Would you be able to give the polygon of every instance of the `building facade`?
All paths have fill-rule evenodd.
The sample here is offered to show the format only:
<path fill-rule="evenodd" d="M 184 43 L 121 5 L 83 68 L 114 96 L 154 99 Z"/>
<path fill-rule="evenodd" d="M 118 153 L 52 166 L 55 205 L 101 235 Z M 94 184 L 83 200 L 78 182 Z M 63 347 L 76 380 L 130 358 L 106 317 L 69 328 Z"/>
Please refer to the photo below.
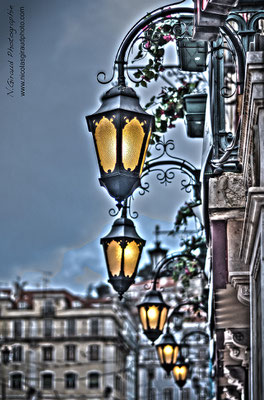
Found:
<path fill-rule="evenodd" d="M 5 290 L 1 292 L 0 303 L 1 310 L 0 335 L 2 350 L 6 345 L 10 351 L 9 364 L 1 363 L 2 388 L 0 395 L 1 400 L 14 399 L 63 399 L 67 400 L 80 399 L 134 399 L 135 383 L 135 325 L 128 310 L 118 302 L 109 299 L 99 300 L 87 300 L 73 295 L 66 290 L 22 291 L 19 297 L 13 298 L 11 290 Z"/>
<path fill-rule="evenodd" d="M 209 65 L 209 85 L 210 91 L 205 124 L 203 161 L 204 223 L 207 230 L 208 262 L 211 266 L 209 274 L 210 287 L 211 355 L 214 365 L 216 388 L 216 399 L 247 400 L 263 400 L 264 361 L 263 286 L 263 187 L 264 77 L 264 37 L 263 33 L 264 15 L 263 1 L 239 1 L 221 2 L 213 0 L 209 2 L 196 0 L 194 38 L 211 41 L 212 52 L 217 52 L 218 57 L 214 58 Z M 231 42 L 231 49 L 227 50 Z"/>

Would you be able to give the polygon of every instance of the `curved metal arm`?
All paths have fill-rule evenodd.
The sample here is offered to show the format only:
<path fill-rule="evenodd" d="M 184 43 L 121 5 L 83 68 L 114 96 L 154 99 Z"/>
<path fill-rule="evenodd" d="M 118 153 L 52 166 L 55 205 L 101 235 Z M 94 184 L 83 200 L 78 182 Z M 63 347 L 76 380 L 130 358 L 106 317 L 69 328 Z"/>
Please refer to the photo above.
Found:
<path fill-rule="evenodd" d="M 169 265 L 171 262 L 172 261 L 178 258 L 189 258 L 189 259 L 197 261 L 202 268 L 202 265 L 200 261 L 194 256 L 190 254 L 178 253 L 177 253 L 167 257 L 163 258 L 157 265 L 156 267 L 157 269 L 155 273 L 153 284 L 153 290 L 156 290 L 157 282 L 160 272 L 164 267 Z"/>
<path fill-rule="evenodd" d="M 193 330 L 195 331 L 191 331 L 184 335 L 181 340 L 181 344 L 185 344 L 186 339 L 191 336 L 195 334 L 198 334 L 204 336 L 209 342 L 209 335 L 205 332 L 201 330 Z"/>
<path fill-rule="evenodd" d="M 176 306 L 170 314 L 169 318 L 168 316 L 167 324 L 169 324 L 170 323 L 172 318 L 177 314 L 182 307 L 189 305 L 199 306 L 199 310 L 200 309 L 207 313 L 207 311 L 206 307 L 202 304 L 192 301 L 186 301 L 188 302 L 181 303 Z"/>
<path fill-rule="evenodd" d="M 149 16 L 141 18 L 132 28 L 125 37 L 122 42 L 118 50 L 116 55 L 115 62 L 118 66 L 118 85 L 125 85 L 125 56 L 130 44 L 134 40 L 138 33 L 148 25 L 158 19 L 165 17 L 169 15 L 170 18 L 176 14 L 183 13 L 187 13 L 194 14 L 194 9 L 186 7 L 179 7 L 179 2 L 177 3 L 173 3 L 158 9 L 154 10 Z M 236 52 L 238 58 L 239 78 L 239 85 L 240 93 L 242 93 L 243 89 L 245 69 L 245 55 L 242 46 L 236 36 L 232 31 L 231 27 L 225 26 L 220 27 L 230 39 L 233 45 Z"/>
<path fill-rule="evenodd" d="M 125 58 L 127 50 L 129 46 L 139 32 L 148 25 L 152 22 L 159 18 L 165 17 L 169 15 L 174 15 L 180 13 L 189 13 L 193 14 L 194 12 L 193 8 L 183 7 L 178 7 L 178 3 L 174 3 L 166 6 L 161 9 L 154 10 L 149 16 L 141 18 L 132 28 L 128 33 L 121 44 L 116 55 L 115 62 L 118 66 L 118 84 L 125 86 L 125 77 L 124 72 Z"/>

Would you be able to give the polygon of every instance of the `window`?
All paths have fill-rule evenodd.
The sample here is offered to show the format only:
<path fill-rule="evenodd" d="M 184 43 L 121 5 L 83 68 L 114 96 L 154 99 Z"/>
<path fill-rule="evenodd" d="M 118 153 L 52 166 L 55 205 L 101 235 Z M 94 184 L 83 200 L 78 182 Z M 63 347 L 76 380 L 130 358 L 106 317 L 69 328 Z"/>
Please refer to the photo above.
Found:
<path fill-rule="evenodd" d="M 12 352 L 12 358 L 13 362 L 22 362 L 22 346 L 18 345 L 17 345 L 13 347 Z"/>
<path fill-rule="evenodd" d="M 182 391 L 182 400 L 190 400 L 190 393 L 189 388 L 183 388 Z"/>
<path fill-rule="evenodd" d="M 53 374 L 51 373 L 43 373 L 42 376 L 42 387 L 44 390 L 48 390 L 53 389 Z"/>
<path fill-rule="evenodd" d="M 27 302 L 21 301 L 23 302 L 19 302 L 18 304 L 18 308 L 21 309 L 25 309 L 29 308 L 29 306 Z"/>
<path fill-rule="evenodd" d="M 82 303 L 80 301 L 74 300 L 76 301 L 72 301 L 72 308 L 81 308 L 82 307 Z"/>
<path fill-rule="evenodd" d="M 20 320 L 15 320 L 14 323 L 14 334 L 15 338 L 19 338 L 22 337 L 22 321 Z"/>
<path fill-rule="evenodd" d="M 156 400 L 156 390 L 153 388 L 151 388 L 150 391 L 150 400 Z"/>
<path fill-rule="evenodd" d="M 98 361 L 99 359 L 99 345 L 90 345 L 89 348 L 89 357 L 90 361 Z"/>
<path fill-rule="evenodd" d="M 30 337 L 34 337 L 38 336 L 38 325 L 36 320 L 30 320 L 29 323 L 29 335 Z"/>
<path fill-rule="evenodd" d="M 91 322 L 91 335 L 97 336 L 99 333 L 99 323 L 98 319 L 92 319 Z"/>
<path fill-rule="evenodd" d="M 115 382 L 115 387 L 116 391 L 117 391 L 121 392 L 122 390 L 122 384 L 121 377 L 118 375 L 116 375 Z"/>
<path fill-rule="evenodd" d="M 68 389 L 75 389 L 76 387 L 76 385 L 77 377 L 75 373 L 68 373 L 66 374 L 65 375 L 65 388 Z"/>
<path fill-rule="evenodd" d="M 22 374 L 20 373 L 15 373 L 11 375 L 11 388 L 14 390 L 22 390 Z"/>
<path fill-rule="evenodd" d="M 48 298 L 45 302 L 43 310 L 44 315 L 49 316 L 50 316 L 54 315 L 55 311 L 55 309 L 54 305 L 53 300 L 49 299 Z"/>
<path fill-rule="evenodd" d="M 76 361 L 76 345 L 66 345 L 65 348 L 65 360 L 68 361 Z"/>
<path fill-rule="evenodd" d="M 53 361 L 53 347 L 51 346 L 46 346 L 42 348 L 43 357 L 43 361 Z"/>
<path fill-rule="evenodd" d="M 47 337 L 51 337 L 52 335 L 53 326 L 53 322 L 52 319 L 45 319 L 44 322 L 44 336 Z"/>
<path fill-rule="evenodd" d="M 67 336 L 75 336 L 76 332 L 76 324 L 74 319 L 68 319 L 67 322 Z"/>
<path fill-rule="evenodd" d="M 99 373 L 93 372 L 94 373 L 90 373 L 89 376 L 88 381 L 88 385 L 90 389 L 95 389 L 99 388 Z"/>
<path fill-rule="evenodd" d="M 173 389 L 171 388 L 166 388 L 165 390 L 164 388 L 163 395 L 163 399 L 166 400 L 173 400 Z"/>

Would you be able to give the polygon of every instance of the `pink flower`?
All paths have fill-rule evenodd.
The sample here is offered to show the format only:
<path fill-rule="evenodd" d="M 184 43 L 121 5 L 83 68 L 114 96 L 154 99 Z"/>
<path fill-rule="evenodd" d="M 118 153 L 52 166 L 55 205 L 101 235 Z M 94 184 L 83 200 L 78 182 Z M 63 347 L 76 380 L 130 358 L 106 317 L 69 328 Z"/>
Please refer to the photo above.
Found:
<path fill-rule="evenodd" d="M 165 40 L 168 42 L 172 40 L 172 39 L 171 35 L 164 35 L 163 38 Z"/>
<path fill-rule="evenodd" d="M 148 49 L 152 46 L 151 45 L 149 41 L 147 41 L 145 45 L 145 48 Z"/>
<path fill-rule="evenodd" d="M 190 272 L 188 268 L 185 268 L 185 273 L 188 275 L 190 275 Z"/>

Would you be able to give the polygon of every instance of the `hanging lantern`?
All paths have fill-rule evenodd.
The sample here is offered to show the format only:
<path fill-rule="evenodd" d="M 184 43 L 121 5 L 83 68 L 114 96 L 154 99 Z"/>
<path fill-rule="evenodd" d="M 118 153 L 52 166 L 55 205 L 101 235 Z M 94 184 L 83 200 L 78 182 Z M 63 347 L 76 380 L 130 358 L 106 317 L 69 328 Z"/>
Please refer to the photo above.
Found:
<path fill-rule="evenodd" d="M 167 373 L 168 376 L 173 369 L 176 363 L 178 355 L 179 347 L 173 336 L 170 332 L 168 328 L 167 331 L 161 338 L 156 346 L 157 352 L 159 357 L 160 363 L 163 368 Z"/>
<path fill-rule="evenodd" d="M 101 243 L 103 246 L 108 270 L 109 280 L 115 291 L 119 292 L 120 300 L 124 292 L 127 291 L 131 284 L 134 283 L 140 258 L 145 242 L 137 233 L 134 225 L 132 221 L 124 216 L 123 216 L 114 222 L 111 230 L 108 235 L 101 239 Z"/>
<path fill-rule="evenodd" d="M 122 85 L 119 85 L 112 88 L 103 95 L 102 100 L 102 104 L 96 113 L 86 117 L 89 131 L 91 131 L 93 135 L 99 166 L 101 175 L 100 184 L 106 188 L 110 195 L 116 199 L 119 205 L 125 199 L 132 194 L 135 189 L 140 185 L 140 177 L 142 172 L 151 134 L 154 126 L 154 117 L 145 112 L 140 105 L 138 97 L 133 89 Z"/>
<path fill-rule="evenodd" d="M 162 333 L 167 317 L 168 311 L 170 307 L 163 300 L 161 292 L 154 289 L 149 291 L 148 291 L 143 300 L 139 305 L 137 305 L 139 313 L 140 320 L 143 327 L 144 334 L 146 335 L 148 339 L 154 343 Z"/>
<path fill-rule="evenodd" d="M 176 364 L 173 369 L 173 373 L 174 379 L 176 384 L 181 388 L 185 385 L 186 382 L 189 369 L 189 363 L 185 361 L 182 355 L 180 355 L 178 359 Z"/>

